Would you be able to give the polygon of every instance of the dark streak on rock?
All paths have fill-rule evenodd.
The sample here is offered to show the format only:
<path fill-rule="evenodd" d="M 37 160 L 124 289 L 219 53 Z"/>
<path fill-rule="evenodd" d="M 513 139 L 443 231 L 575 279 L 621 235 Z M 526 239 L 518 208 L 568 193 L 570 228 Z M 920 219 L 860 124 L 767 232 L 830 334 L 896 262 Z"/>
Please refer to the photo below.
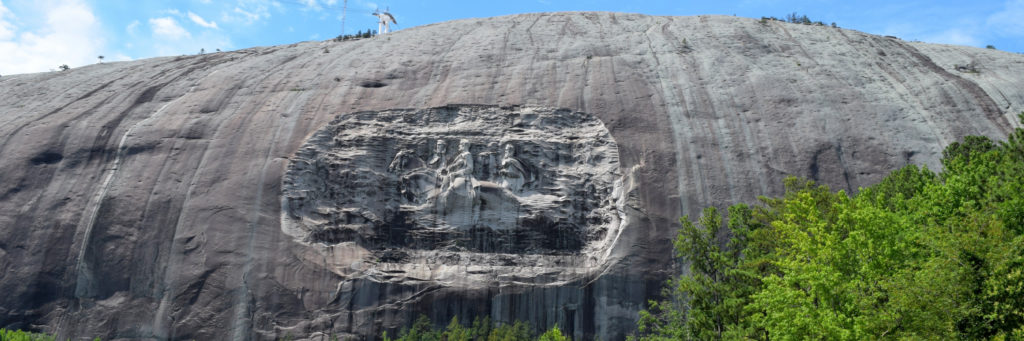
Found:
<path fill-rule="evenodd" d="M 387 86 L 387 84 L 380 81 L 372 80 L 367 80 L 369 81 L 364 81 L 359 84 L 360 87 L 367 88 L 381 88 Z"/>
<path fill-rule="evenodd" d="M 925 67 L 946 79 L 956 84 L 973 97 L 989 121 L 1001 123 L 994 125 L 1001 130 L 1005 134 L 1009 134 L 1012 130 L 1012 125 L 1004 115 L 992 98 L 976 83 L 954 74 L 947 71 L 933 62 L 931 58 L 927 57 L 915 48 L 905 43 L 900 42 L 896 45 L 901 47 L 920 61 Z"/>
<path fill-rule="evenodd" d="M 54 164 L 59 162 L 63 159 L 63 155 L 59 153 L 50 151 L 46 151 L 38 154 L 29 161 L 35 165 L 44 165 Z"/>

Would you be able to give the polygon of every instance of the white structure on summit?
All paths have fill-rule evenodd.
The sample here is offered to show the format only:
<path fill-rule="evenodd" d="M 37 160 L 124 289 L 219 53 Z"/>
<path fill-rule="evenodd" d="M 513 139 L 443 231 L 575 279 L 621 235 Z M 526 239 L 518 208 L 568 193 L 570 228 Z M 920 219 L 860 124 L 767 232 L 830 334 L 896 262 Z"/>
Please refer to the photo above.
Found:
<path fill-rule="evenodd" d="M 390 32 L 390 23 L 398 24 L 397 22 L 391 14 L 386 10 L 382 12 L 378 8 L 372 15 L 379 17 L 378 30 L 378 34 L 385 34 Z"/>

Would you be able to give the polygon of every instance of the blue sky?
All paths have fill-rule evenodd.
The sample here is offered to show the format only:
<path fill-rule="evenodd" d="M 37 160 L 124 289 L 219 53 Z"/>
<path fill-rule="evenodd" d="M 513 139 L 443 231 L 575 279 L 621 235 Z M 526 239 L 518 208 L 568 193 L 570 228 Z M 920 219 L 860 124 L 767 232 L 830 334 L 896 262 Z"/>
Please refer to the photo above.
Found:
<path fill-rule="evenodd" d="M 106 61 L 131 60 L 158 56 L 194 54 L 200 51 L 228 50 L 333 38 L 340 34 L 343 0 L 132 0 L 0 0 L 0 75 L 53 70 L 63 63 L 75 67 L 98 62 L 97 56 L 104 55 Z M 729 1 L 624 1 L 620 0 L 574 1 L 544 0 L 468 1 L 348 0 L 345 33 L 377 27 L 376 18 L 370 15 L 374 9 L 389 7 L 399 23 L 398 30 L 455 19 L 550 11 L 613 11 L 675 16 L 718 14 L 757 18 L 764 16 L 782 17 L 793 12 L 807 15 L 812 19 L 874 34 L 898 36 L 902 39 L 983 47 L 990 44 L 1004 51 L 1024 53 L 1024 0 L 842 1 L 825 0 L 783 1 L 759 0 Z"/>

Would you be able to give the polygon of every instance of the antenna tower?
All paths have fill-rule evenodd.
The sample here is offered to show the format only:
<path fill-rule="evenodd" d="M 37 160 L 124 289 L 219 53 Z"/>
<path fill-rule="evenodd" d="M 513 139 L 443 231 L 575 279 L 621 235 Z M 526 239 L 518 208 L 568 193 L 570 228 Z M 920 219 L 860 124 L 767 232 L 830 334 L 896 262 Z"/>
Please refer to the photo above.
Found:
<path fill-rule="evenodd" d="M 378 28 L 378 34 L 385 34 L 390 32 L 390 23 L 398 24 L 397 22 L 389 11 L 389 7 L 387 7 L 385 11 L 381 12 L 378 8 L 372 15 L 379 17 Z"/>
<path fill-rule="evenodd" d="M 341 36 L 345 36 L 345 24 L 347 5 L 347 0 L 343 0 L 343 5 L 341 23 Z"/>

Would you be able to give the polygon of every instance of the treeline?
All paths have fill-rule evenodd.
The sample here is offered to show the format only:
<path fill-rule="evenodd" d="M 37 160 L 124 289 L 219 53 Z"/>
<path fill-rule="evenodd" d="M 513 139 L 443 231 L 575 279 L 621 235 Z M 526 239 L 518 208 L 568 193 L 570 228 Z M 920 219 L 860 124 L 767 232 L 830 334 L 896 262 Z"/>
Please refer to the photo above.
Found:
<path fill-rule="evenodd" d="M 857 340 L 866 339 L 917 339 L 1024 340 L 1024 129 L 1016 129 L 1004 142 L 973 136 L 948 146 L 943 153 L 941 173 L 911 165 L 891 173 L 880 183 L 852 195 L 804 180 L 787 178 L 785 195 L 779 198 L 761 198 L 757 205 L 738 204 L 727 208 L 727 223 L 715 208 L 706 208 L 696 224 L 685 217 L 674 246 L 677 257 L 689 264 L 689 275 L 671 279 L 661 302 L 651 302 L 649 309 L 641 313 L 637 337 L 642 340 L 799 339 Z"/>
<path fill-rule="evenodd" d="M 361 30 L 355 34 L 345 34 L 337 36 L 334 40 L 337 41 L 342 41 L 354 39 L 366 38 L 370 38 L 377 35 L 377 30 L 367 29 L 365 32 Z"/>
<path fill-rule="evenodd" d="M 457 316 L 452 319 L 445 329 L 436 329 L 427 317 L 421 315 L 413 324 L 411 328 L 403 328 L 396 338 L 391 338 L 385 332 L 382 337 L 386 341 L 522 341 L 566 341 L 570 338 L 562 334 L 557 325 L 538 336 L 534 335 L 533 330 L 528 323 L 517 321 L 513 323 L 496 324 L 489 317 L 477 318 L 469 325 L 464 325 L 460 323 Z"/>
<path fill-rule="evenodd" d="M 825 23 L 821 21 L 813 21 L 806 15 L 800 15 L 795 12 L 787 15 L 782 19 L 772 16 L 762 16 L 760 20 L 761 24 L 766 24 L 770 21 L 774 21 L 787 22 L 797 24 L 825 26 Z M 838 27 L 834 21 L 831 25 L 833 27 Z"/>

